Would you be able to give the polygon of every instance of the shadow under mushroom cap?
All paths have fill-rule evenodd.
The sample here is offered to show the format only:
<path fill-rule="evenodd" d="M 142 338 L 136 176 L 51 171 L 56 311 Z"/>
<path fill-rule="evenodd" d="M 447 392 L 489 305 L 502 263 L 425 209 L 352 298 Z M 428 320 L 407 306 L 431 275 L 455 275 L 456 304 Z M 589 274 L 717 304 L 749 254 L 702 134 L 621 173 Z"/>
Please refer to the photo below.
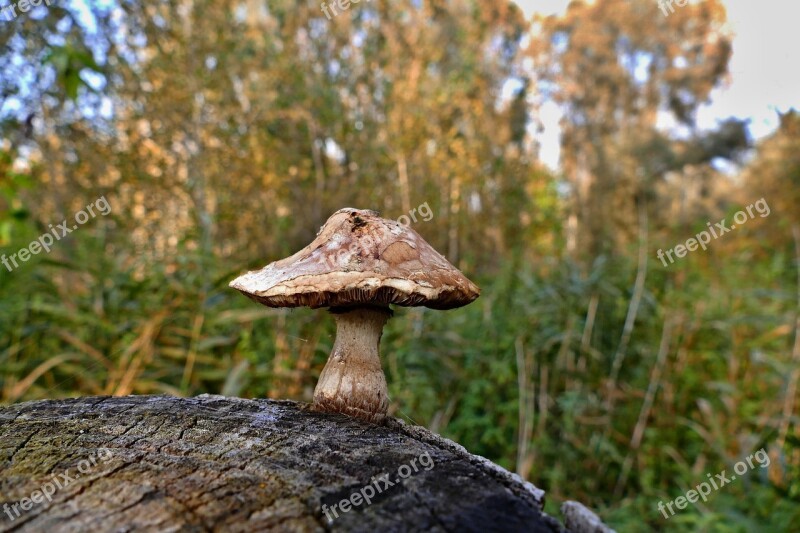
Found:
<path fill-rule="evenodd" d="M 362 304 L 424 306 L 435 309 L 449 309 L 467 305 L 480 295 L 480 289 L 435 250 L 414 230 L 395 221 L 383 219 L 374 211 L 345 208 L 334 213 L 322 227 L 313 242 L 290 257 L 271 263 L 260 270 L 248 272 L 233 281 L 230 285 L 255 301 L 270 307 L 345 307 Z"/>

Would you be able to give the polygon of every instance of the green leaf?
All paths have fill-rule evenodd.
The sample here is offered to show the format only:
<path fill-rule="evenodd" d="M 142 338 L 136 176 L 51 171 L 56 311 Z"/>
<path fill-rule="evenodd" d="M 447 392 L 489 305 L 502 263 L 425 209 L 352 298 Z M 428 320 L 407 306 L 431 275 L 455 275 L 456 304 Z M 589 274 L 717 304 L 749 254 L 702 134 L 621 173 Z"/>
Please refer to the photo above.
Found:
<path fill-rule="evenodd" d="M 66 93 L 67 97 L 73 100 L 77 99 L 78 89 L 82 81 L 79 76 L 77 72 L 71 72 L 69 75 L 65 76 L 64 83 Z"/>

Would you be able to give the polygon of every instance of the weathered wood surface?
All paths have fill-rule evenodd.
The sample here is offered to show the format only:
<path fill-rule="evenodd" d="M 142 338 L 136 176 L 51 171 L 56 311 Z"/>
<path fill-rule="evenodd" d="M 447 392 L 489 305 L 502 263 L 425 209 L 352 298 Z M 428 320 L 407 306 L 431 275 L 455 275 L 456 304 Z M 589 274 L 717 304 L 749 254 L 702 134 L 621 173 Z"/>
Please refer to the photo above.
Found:
<path fill-rule="evenodd" d="M 380 427 L 342 416 L 316 413 L 296 402 L 236 399 L 205 395 L 187 399 L 162 396 L 106 397 L 37 401 L 0 408 L 0 531 L 88 532 L 105 531 L 481 531 L 561 531 L 558 521 L 541 513 L 543 492 L 456 444 L 418 427 L 407 426 L 393 419 Z M 354 494 L 369 495 L 368 485 L 379 488 L 369 506 L 363 501 L 348 512 L 323 513 L 322 504 L 330 507 Z M 375 478 L 386 474 L 393 487 Z"/>

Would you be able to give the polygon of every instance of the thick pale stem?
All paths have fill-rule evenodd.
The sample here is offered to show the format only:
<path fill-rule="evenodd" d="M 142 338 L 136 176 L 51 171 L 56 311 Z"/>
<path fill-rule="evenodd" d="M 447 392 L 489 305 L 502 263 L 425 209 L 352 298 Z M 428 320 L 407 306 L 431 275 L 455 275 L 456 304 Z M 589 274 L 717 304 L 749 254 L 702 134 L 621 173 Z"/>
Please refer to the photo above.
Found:
<path fill-rule="evenodd" d="M 321 374 L 314 393 L 314 407 L 320 411 L 341 413 L 360 418 L 373 422 L 379 422 L 384 418 L 388 407 L 388 391 L 379 356 L 379 346 L 382 330 L 391 313 L 389 309 L 361 307 L 334 314 L 337 325 L 336 340 L 328 360 Z"/>

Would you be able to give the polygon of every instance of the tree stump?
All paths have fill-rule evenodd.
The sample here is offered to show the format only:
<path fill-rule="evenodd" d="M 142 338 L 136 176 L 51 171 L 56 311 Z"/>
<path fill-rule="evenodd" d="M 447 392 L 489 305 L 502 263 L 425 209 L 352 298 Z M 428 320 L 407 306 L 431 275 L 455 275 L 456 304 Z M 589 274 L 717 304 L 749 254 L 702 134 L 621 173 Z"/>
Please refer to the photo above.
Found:
<path fill-rule="evenodd" d="M 472 455 L 456 443 L 394 419 L 376 426 L 348 417 L 316 413 L 303 404 L 288 401 L 250 400 L 205 395 L 194 398 L 159 396 L 99 397 L 29 402 L 0 408 L 0 531 L 367 531 L 510 531 L 551 532 L 564 530 L 557 521 L 542 512 L 544 492 L 483 458 Z"/>

